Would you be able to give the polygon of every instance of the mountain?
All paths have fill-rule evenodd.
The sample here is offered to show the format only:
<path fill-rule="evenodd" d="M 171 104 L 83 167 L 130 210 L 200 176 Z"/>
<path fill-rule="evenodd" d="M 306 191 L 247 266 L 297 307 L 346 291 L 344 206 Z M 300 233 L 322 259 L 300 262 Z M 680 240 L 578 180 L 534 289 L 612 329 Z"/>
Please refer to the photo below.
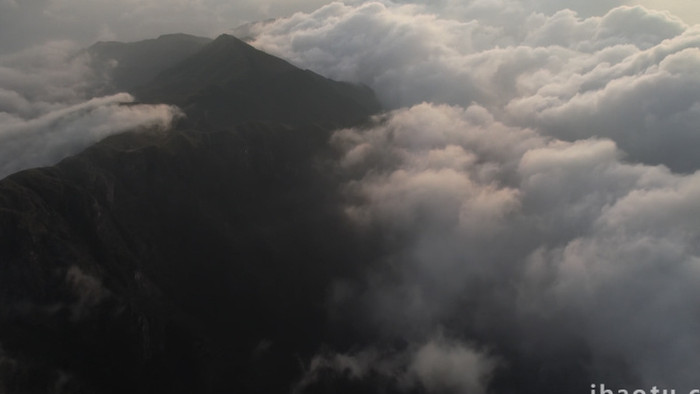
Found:
<path fill-rule="evenodd" d="M 348 311 L 348 319 L 328 315 L 326 301 L 336 281 L 357 277 L 378 247 L 378 238 L 358 233 L 346 221 L 333 164 L 336 153 L 328 143 L 334 126 L 358 124 L 380 109 L 372 92 L 367 88 L 330 80 L 257 50 L 228 35 L 212 41 L 184 35 L 173 35 L 131 44 L 99 43 L 88 50 L 119 63 L 112 69 L 115 86 L 127 87 L 144 102 L 163 102 L 181 105 L 188 117 L 170 130 L 136 130 L 107 138 L 83 152 L 50 167 L 25 170 L 0 180 L 0 393 L 259 393 L 288 393 L 304 374 L 304 366 L 324 343 L 342 350 L 362 341 Z"/>
<path fill-rule="evenodd" d="M 169 34 L 152 39 L 128 43 L 111 41 L 107 42 L 99 42 L 89 47 L 86 51 L 91 57 L 93 66 L 108 77 L 110 83 L 107 88 L 108 92 L 127 91 L 149 82 L 162 71 L 169 68 L 195 53 L 212 41 L 211 39 L 184 34 Z"/>
<path fill-rule="evenodd" d="M 317 124 L 330 128 L 347 126 L 359 123 L 382 109 L 372 90 L 365 86 L 331 80 L 308 70 L 302 70 L 283 60 L 265 53 L 230 35 L 222 35 L 214 40 L 182 34 L 170 34 L 154 39 L 130 43 L 112 42 L 100 42 L 87 49 L 97 73 L 103 75 L 107 83 L 101 88 L 100 93 L 129 92 L 143 103 L 165 103 L 179 106 L 188 114 L 189 124 L 207 128 L 224 129 L 231 125 L 247 121 L 273 121 L 292 125 Z"/>
<path fill-rule="evenodd" d="M 373 92 L 367 87 L 328 79 L 308 70 L 302 70 L 279 58 L 267 54 L 230 35 L 221 35 L 196 53 L 176 65 L 161 72 L 151 81 L 132 90 L 139 100 L 149 103 L 167 103 L 177 105 L 186 111 L 192 120 L 214 127 L 224 128 L 228 125 L 253 120 L 272 121 L 296 125 L 314 123 L 332 126 L 346 126 L 360 122 L 381 109 Z"/>

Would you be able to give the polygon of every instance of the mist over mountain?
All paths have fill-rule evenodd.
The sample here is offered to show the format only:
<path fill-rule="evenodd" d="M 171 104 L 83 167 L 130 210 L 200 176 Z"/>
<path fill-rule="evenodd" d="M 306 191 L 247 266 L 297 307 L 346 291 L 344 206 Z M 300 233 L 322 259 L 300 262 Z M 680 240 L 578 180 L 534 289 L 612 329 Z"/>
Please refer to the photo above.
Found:
<path fill-rule="evenodd" d="M 0 56 L 0 178 L 23 169 L 54 164 L 61 159 L 77 153 L 107 136 L 142 126 L 167 128 L 183 113 L 173 106 L 162 104 L 152 105 L 134 104 L 134 97 L 128 93 L 114 91 L 108 71 L 114 69 L 113 65 L 107 70 L 86 51 L 69 42 L 55 41 L 7 55 Z"/>

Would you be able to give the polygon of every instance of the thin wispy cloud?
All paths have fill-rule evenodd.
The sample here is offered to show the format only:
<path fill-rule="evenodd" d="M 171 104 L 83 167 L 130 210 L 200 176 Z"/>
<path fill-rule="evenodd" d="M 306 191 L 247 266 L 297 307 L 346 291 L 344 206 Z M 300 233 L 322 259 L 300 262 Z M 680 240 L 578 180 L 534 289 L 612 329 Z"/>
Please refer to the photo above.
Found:
<path fill-rule="evenodd" d="M 23 169 L 54 164 L 61 159 L 78 152 L 109 135 L 140 127 L 156 127 L 167 128 L 180 112 L 177 108 L 165 105 L 123 105 L 135 101 L 131 95 L 124 93 L 101 97 L 94 97 L 100 90 L 106 79 L 92 67 L 90 56 L 80 51 L 71 42 L 51 42 L 41 46 L 32 47 L 23 51 L 0 57 L 0 178 Z"/>

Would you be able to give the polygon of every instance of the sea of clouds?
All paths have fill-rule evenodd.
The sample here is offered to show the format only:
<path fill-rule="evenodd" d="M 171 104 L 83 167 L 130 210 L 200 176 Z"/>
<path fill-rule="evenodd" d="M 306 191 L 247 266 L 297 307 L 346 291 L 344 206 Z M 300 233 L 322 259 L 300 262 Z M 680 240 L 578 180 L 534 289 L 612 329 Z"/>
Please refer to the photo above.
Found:
<path fill-rule="evenodd" d="M 308 375 L 311 380 L 320 368 L 389 374 L 400 381 L 419 381 L 429 389 L 474 393 L 485 390 L 497 369 L 537 365 L 528 381 L 545 392 L 557 391 L 550 374 L 572 371 L 570 382 L 606 379 L 615 384 L 692 387 L 700 361 L 700 311 L 694 304 L 700 293 L 700 157 L 694 152 L 700 141 L 700 27 L 687 25 L 669 13 L 622 5 L 596 14 L 612 2 L 571 4 L 574 11 L 561 2 L 447 1 L 422 3 L 378 1 L 355 4 L 332 3 L 316 11 L 247 26 L 245 33 L 256 47 L 333 78 L 362 83 L 372 87 L 391 112 L 376 118 L 372 126 L 337 131 L 331 140 L 343 156 L 338 166 L 345 175 L 346 213 L 359 226 L 379 227 L 395 245 L 361 284 L 339 283 L 331 298 L 338 309 L 360 298 L 371 328 L 407 340 L 412 344 L 401 357 L 403 368 L 387 368 L 387 357 L 377 357 L 371 348 L 351 354 L 319 354 Z M 478 374 L 451 373 L 451 362 L 460 356 Z M 423 364 L 426 346 L 430 348 L 432 362 Z"/>

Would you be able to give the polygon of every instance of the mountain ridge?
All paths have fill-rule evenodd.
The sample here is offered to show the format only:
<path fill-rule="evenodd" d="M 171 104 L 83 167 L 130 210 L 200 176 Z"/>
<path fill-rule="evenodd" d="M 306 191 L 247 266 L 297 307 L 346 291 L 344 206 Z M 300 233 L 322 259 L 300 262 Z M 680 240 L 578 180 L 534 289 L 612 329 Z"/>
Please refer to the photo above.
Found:
<path fill-rule="evenodd" d="M 128 91 L 151 80 L 162 71 L 192 55 L 212 40 L 208 38 L 179 33 L 161 35 L 157 38 L 131 42 L 105 41 L 97 42 L 85 50 L 91 57 L 93 66 L 100 72 L 108 76 L 111 85 L 107 87 L 107 92 Z"/>
<path fill-rule="evenodd" d="M 223 34 L 174 66 L 159 73 L 152 81 L 133 90 L 134 95 L 141 101 L 148 103 L 164 103 L 177 105 L 197 121 L 203 121 L 215 127 L 224 127 L 229 124 L 247 121 L 274 121 L 291 124 L 318 123 L 325 124 L 329 127 L 342 127 L 358 123 L 381 110 L 381 106 L 371 90 L 365 86 L 331 80 L 308 70 L 302 70 L 284 60 L 265 53 L 230 35 Z"/>

